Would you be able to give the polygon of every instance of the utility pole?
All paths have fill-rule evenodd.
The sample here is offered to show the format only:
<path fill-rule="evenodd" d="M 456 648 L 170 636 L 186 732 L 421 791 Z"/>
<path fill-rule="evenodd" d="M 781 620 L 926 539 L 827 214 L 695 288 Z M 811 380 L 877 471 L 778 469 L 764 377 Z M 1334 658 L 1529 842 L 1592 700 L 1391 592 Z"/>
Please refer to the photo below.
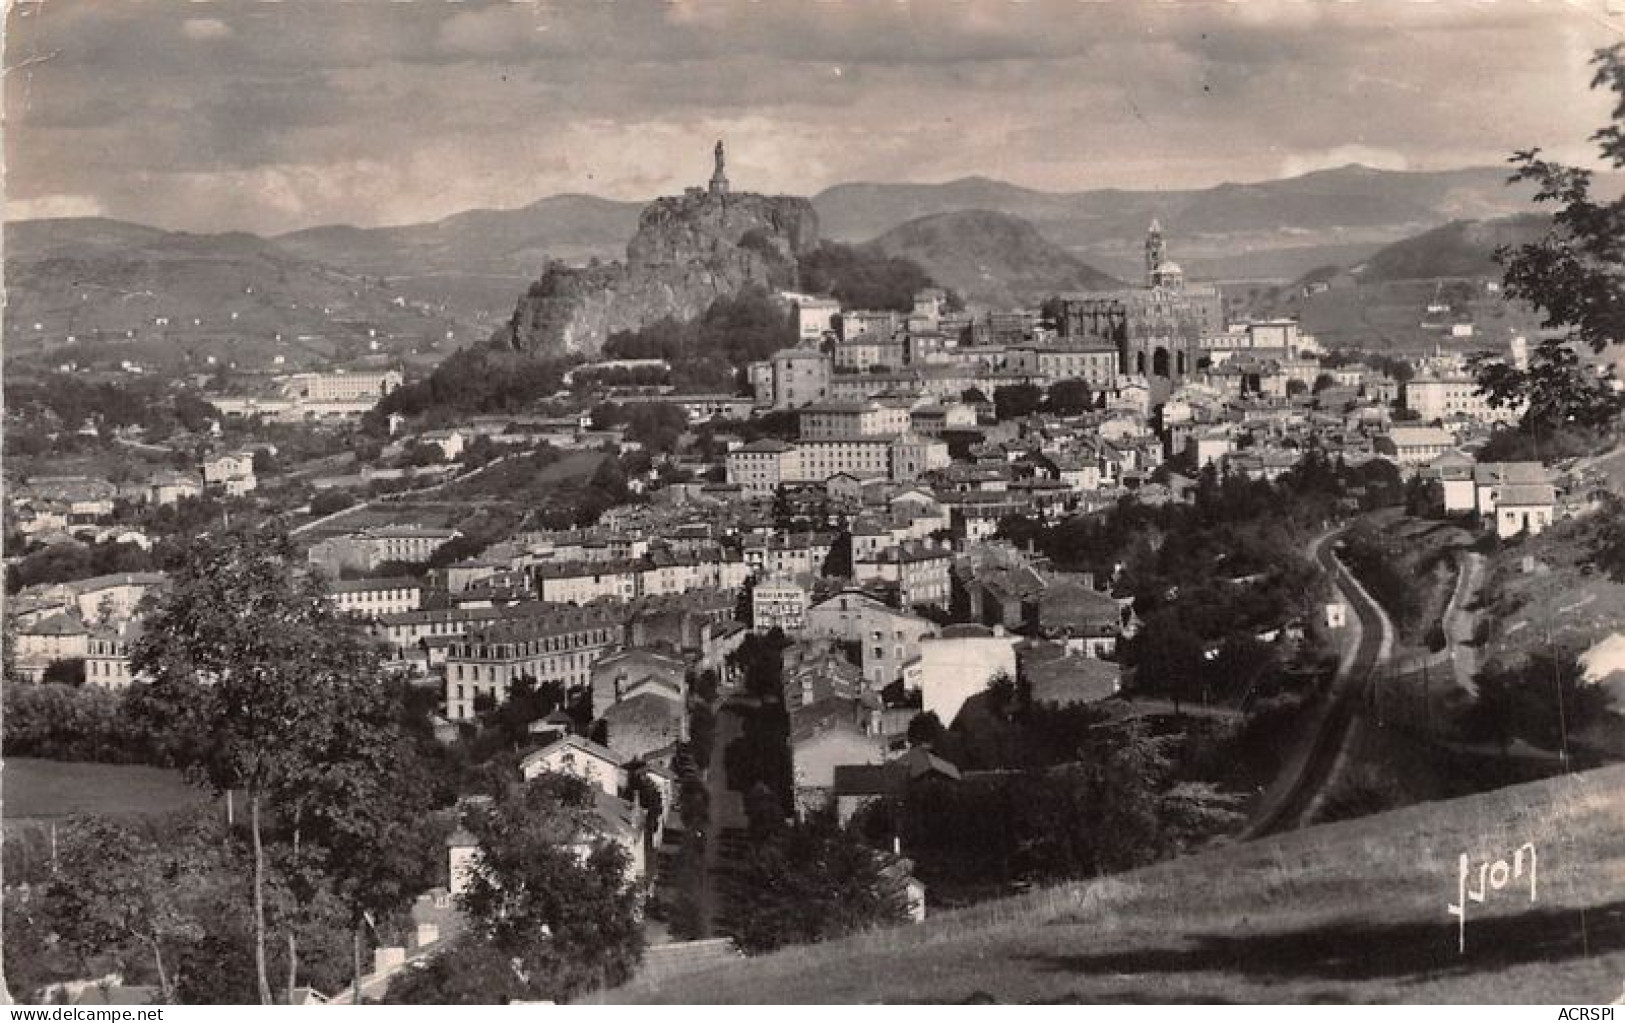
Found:
<path fill-rule="evenodd" d="M 1431 728 L 1430 684 L 1428 660 L 1425 656 L 1422 663 L 1423 675 L 1423 712 L 1424 734 L 1428 739 L 1432 737 Z"/>

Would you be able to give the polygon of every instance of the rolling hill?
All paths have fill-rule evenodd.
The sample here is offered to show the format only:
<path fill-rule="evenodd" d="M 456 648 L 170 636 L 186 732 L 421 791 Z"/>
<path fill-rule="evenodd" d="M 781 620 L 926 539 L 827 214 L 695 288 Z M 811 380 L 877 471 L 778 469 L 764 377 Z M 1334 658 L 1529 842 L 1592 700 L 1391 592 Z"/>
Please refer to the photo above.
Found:
<path fill-rule="evenodd" d="M 1458 220 L 1384 247 L 1363 263 L 1360 273 L 1366 280 L 1381 281 L 1452 277 L 1478 277 L 1499 278 L 1503 271 L 1493 258 L 1497 248 L 1503 245 L 1516 246 L 1537 241 L 1550 227 L 1550 219 L 1535 213 L 1491 220 Z"/>
<path fill-rule="evenodd" d="M 1035 303 L 1059 292 L 1118 287 L 1122 284 L 1045 239 L 1032 225 L 1015 216 L 984 210 L 967 210 L 929 215 L 897 226 L 868 244 L 888 255 L 908 258 L 919 264 L 941 285 L 956 290 L 968 300 L 997 307 Z"/>
<path fill-rule="evenodd" d="M 175 366 L 213 356 L 223 365 L 235 362 L 242 368 L 269 368 L 278 354 L 288 368 L 329 357 L 345 347 L 359 355 L 376 337 L 384 349 L 421 347 L 489 333 L 494 311 L 509 307 L 518 282 L 504 279 L 484 303 L 431 278 L 389 280 L 303 258 L 268 240 L 244 233 L 197 235 L 96 218 L 8 223 L 5 229 L 7 304 L 4 314 L 7 358 L 48 352 L 64 361 L 131 360 Z"/>
<path fill-rule="evenodd" d="M 365 229 L 346 226 L 320 227 L 278 236 L 274 240 L 281 248 L 308 259 L 371 273 L 396 274 L 408 272 L 466 274 L 491 273 L 536 278 L 549 257 L 578 263 L 594 257 L 619 258 L 636 228 L 642 203 L 613 201 L 585 195 L 559 195 L 513 210 L 472 210 L 427 224 Z"/>
<path fill-rule="evenodd" d="M 1363 257 L 1310 269 L 1289 286 L 1257 287 L 1245 293 L 1251 315 L 1296 317 L 1328 347 L 1421 352 L 1442 344 L 1468 350 L 1499 348 L 1517 333 L 1527 336 L 1541 328 L 1537 313 L 1488 287 L 1501 279 L 1502 269 L 1492 258 L 1497 247 L 1532 242 L 1544 233 L 1550 221 L 1538 213 L 1485 220 L 1456 220 L 1393 242 Z M 1458 307 L 1449 313 L 1427 311 L 1447 291 L 1458 297 Z M 1451 326 L 1470 325 L 1471 335 L 1450 337 Z"/>
<path fill-rule="evenodd" d="M 640 981 L 602 996 L 608 1001 L 681 1003 L 1204 1002 L 1604 1003 L 1619 997 L 1625 972 L 1625 851 L 1618 824 L 1625 816 L 1625 767 L 1616 766 L 1225 847 L 1113 877 L 1047 889 L 821 945 L 799 947 L 682 976 Z M 1508 860 L 1526 843 L 1534 843 L 1536 878 L 1507 879 L 1481 903 L 1461 899 L 1458 856 L 1469 856 L 1470 887 L 1477 889 L 1478 865 Z M 1448 904 L 1467 904 L 1465 925 L 1447 912 Z"/>

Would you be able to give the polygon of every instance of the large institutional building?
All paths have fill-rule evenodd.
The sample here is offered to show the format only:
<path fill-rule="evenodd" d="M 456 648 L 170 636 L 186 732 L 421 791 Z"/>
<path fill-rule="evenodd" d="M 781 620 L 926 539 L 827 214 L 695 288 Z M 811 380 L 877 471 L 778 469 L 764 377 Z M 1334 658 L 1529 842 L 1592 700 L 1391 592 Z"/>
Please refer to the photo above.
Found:
<path fill-rule="evenodd" d="M 1118 351 L 1118 374 L 1144 378 L 1157 401 L 1197 370 L 1202 353 L 1201 338 L 1225 333 L 1226 319 L 1222 295 L 1216 286 L 1186 284 L 1182 268 L 1168 258 L 1160 224 L 1153 220 L 1145 244 L 1145 283 L 1143 287 L 1108 291 L 1072 293 L 1059 297 L 1055 311 L 1057 329 L 1067 343 L 1110 345 Z"/>

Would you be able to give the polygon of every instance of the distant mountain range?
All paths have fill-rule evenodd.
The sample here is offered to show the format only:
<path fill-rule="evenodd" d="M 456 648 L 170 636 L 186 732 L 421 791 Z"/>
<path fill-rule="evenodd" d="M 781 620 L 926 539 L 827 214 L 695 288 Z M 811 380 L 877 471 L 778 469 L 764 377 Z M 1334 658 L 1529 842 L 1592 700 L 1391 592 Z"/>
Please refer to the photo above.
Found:
<path fill-rule="evenodd" d="M 552 257 L 572 262 L 622 258 L 644 204 L 562 194 L 513 210 L 475 210 L 425 224 L 377 228 L 324 226 L 267 239 L 243 233 L 194 235 L 99 218 L 15 222 L 5 225 L 8 351 L 27 351 L 32 338 L 154 327 L 157 318 L 255 338 L 279 332 L 333 333 L 335 318 L 396 333 L 463 340 L 486 334 L 510 316 L 518 297 Z M 1426 273 L 1436 257 L 1447 274 L 1480 258 L 1443 254 L 1477 246 L 1478 236 L 1464 227 L 1457 245 L 1446 244 L 1454 223 L 1529 212 L 1529 186 L 1508 187 L 1501 168 L 1411 173 L 1351 166 L 1283 180 L 1165 192 L 1104 190 L 1052 194 L 979 177 L 938 184 L 843 184 L 812 197 L 823 236 L 914 257 L 944 283 L 988 302 L 1028 301 L 1050 290 L 1071 290 L 1141 276 L 1141 240 L 1152 216 L 1161 217 L 1171 253 L 1192 277 L 1293 279 L 1316 266 L 1368 263 L 1368 273 Z M 1414 236 L 1421 249 L 1377 257 L 1382 247 Z"/>
<path fill-rule="evenodd" d="M 1040 192 L 983 178 L 969 178 L 937 185 L 857 184 L 836 186 L 813 198 L 826 236 L 858 241 L 920 216 L 969 209 L 991 210 L 1023 218 L 1052 242 L 1108 273 L 1134 279 L 1140 274 L 1141 243 L 1151 217 L 1161 218 L 1172 255 L 1194 276 L 1229 279 L 1263 276 L 1291 279 L 1320 264 L 1355 262 L 1392 242 L 1454 220 L 1498 217 L 1529 211 L 1533 188 L 1526 184 L 1508 186 L 1506 170 L 1491 167 L 1432 172 L 1385 171 L 1353 165 L 1280 180 L 1174 191 L 1093 190 L 1070 193 Z"/>
<path fill-rule="evenodd" d="M 851 184 L 832 187 L 813 198 L 829 236 L 854 237 L 924 215 L 960 209 L 991 209 L 1023 217 L 1064 247 L 1083 247 L 1111 240 L 1138 240 L 1151 216 L 1160 216 L 1174 235 L 1252 232 L 1274 228 L 1306 230 L 1380 227 L 1436 221 L 1440 217 L 1484 217 L 1526 208 L 1530 186 L 1508 187 L 1503 169 L 1476 168 L 1439 172 L 1394 172 L 1351 165 L 1285 179 L 1245 184 L 1225 183 L 1205 189 L 1169 191 L 1090 190 L 1071 193 L 1040 192 L 976 176 L 941 184 Z"/>
<path fill-rule="evenodd" d="M 1152 216 L 1163 220 L 1174 256 L 1199 272 L 1204 261 L 1249 254 L 1363 245 L 1368 253 L 1391 241 L 1458 219 L 1482 219 L 1528 211 L 1531 186 L 1508 186 L 1502 168 L 1476 168 L 1437 172 L 1393 172 L 1353 165 L 1281 180 L 1180 191 L 1093 190 L 1070 193 L 1041 192 L 977 176 L 939 184 L 838 184 L 812 197 L 822 236 L 851 243 L 869 241 L 907 222 L 938 214 L 975 210 L 1001 213 L 1026 220 L 1047 240 L 1091 263 L 1093 254 L 1127 264 L 1110 270 L 1137 273 L 1140 243 Z M 539 274 L 546 256 L 577 263 L 592 257 L 620 259 L 644 203 L 615 201 L 584 195 L 560 195 L 514 210 L 474 210 L 431 223 L 385 228 L 319 227 L 276 237 L 276 243 L 305 258 L 373 273 L 459 272 Z"/>

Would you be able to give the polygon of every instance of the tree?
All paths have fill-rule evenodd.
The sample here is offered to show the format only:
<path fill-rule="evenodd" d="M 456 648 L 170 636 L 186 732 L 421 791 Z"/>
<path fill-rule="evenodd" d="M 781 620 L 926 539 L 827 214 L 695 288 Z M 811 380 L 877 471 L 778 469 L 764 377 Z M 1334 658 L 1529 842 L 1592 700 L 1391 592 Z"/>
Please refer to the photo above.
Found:
<path fill-rule="evenodd" d="M 281 472 L 281 467 L 275 455 L 268 448 L 260 448 L 255 450 L 252 459 L 252 466 L 254 473 L 258 476 L 263 477 L 275 475 Z"/>
<path fill-rule="evenodd" d="M 758 582 L 753 574 L 748 576 L 740 587 L 735 601 L 734 620 L 749 627 L 754 627 L 754 593 Z"/>
<path fill-rule="evenodd" d="M 1429 626 L 1425 635 L 1425 642 L 1429 651 L 1436 653 L 1443 650 L 1448 644 L 1448 638 L 1444 630 L 1442 620 L 1436 618 Z"/>
<path fill-rule="evenodd" d="M 179 945 L 201 938 L 204 930 L 199 895 L 222 862 L 217 845 L 192 841 L 177 828 L 162 845 L 145 835 L 104 818 L 77 818 L 64 831 L 59 866 L 45 892 L 43 900 L 61 938 L 81 955 L 91 956 L 111 950 L 148 956 L 164 1003 L 174 1002 Z"/>
<path fill-rule="evenodd" d="M 820 569 L 820 575 L 826 578 L 850 578 L 853 573 L 853 544 L 851 532 L 843 529 L 832 541 L 829 552 Z"/>
<path fill-rule="evenodd" d="M 1131 722 L 1118 729 L 1104 729 L 1083 758 L 1092 793 L 1092 804 L 1098 808 L 1093 822 L 1098 838 L 1093 867 L 1095 873 L 1131 869 L 1157 860 L 1166 850 L 1170 837 L 1165 829 L 1161 790 L 1173 765 L 1164 749 L 1164 741 L 1147 733 L 1139 722 Z"/>
<path fill-rule="evenodd" d="M 1045 403 L 1047 411 L 1051 414 L 1061 416 L 1079 415 L 1090 410 L 1092 406 L 1092 397 L 1088 384 L 1080 379 L 1065 379 L 1054 382 L 1049 388 Z"/>
<path fill-rule="evenodd" d="M 313 516 L 320 517 L 332 514 L 354 505 L 355 498 L 339 490 L 328 490 L 315 496 L 310 503 L 310 512 Z"/>
<path fill-rule="evenodd" d="M 917 713 L 908 724 L 906 736 L 910 746 L 932 746 L 941 740 L 946 731 L 938 715 L 933 711 Z"/>
<path fill-rule="evenodd" d="M 1309 392 L 1309 386 L 1303 380 L 1294 378 L 1288 381 L 1286 385 L 1286 394 L 1290 397 L 1299 397 Z"/>
<path fill-rule="evenodd" d="M 1516 737 L 1542 749 L 1567 751 L 1572 738 L 1599 725 L 1619 725 L 1619 719 L 1611 713 L 1609 690 L 1586 682 L 1573 650 L 1557 649 L 1532 653 L 1522 664 L 1508 665 L 1492 662 L 1476 675 L 1477 697 L 1464 713 L 1463 728 L 1470 738 L 1494 741 L 1504 749 Z"/>
<path fill-rule="evenodd" d="M 359 987 L 363 933 L 369 917 L 383 920 L 405 909 L 419 893 L 441 882 L 439 872 L 448 825 L 432 813 L 452 797 L 448 786 L 431 775 L 431 760 L 419 754 L 401 718 L 410 713 L 406 701 L 380 687 L 351 702 L 349 719 L 338 724 L 332 754 L 313 765 L 280 801 L 293 827 L 285 885 L 293 899 L 287 950 L 288 989 L 295 987 L 299 942 L 322 943 L 331 933 L 348 931 L 352 977 Z"/>
<path fill-rule="evenodd" d="M 0 736 L 0 749 L 6 757 L 32 756 L 54 759 L 81 760 L 117 763 L 146 763 L 164 767 L 170 763 L 158 740 L 161 735 L 130 719 L 122 694 L 98 687 L 41 684 L 32 685 L 8 684 L 0 691 L 5 727 Z"/>
<path fill-rule="evenodd" d="M 412 443 L 405 455 L 405 464 L 415 467 L 426 467 L 444 464 L 446 460 L 444 450 L 439 444 L 421 441 Z"/>
<path fill-rule="evenodd" d="M 785 945 L 828 940 L 905 919 L 906 907 L 899 893 L 882 877 L 883 854 L 863 843 L 856 834 L 838 826 L 833 811 L 827 809 L 781 829 L 754 847 L 738 868 L 740 890 L 751 893 L 738 910 L 738 940 L 743 950 L 756 955 Z"/>
<path fill-rule="evenodd" d="M 192 433 L 199 433 L 206 429 L 211 420 L 218 420 L 222 418 L 217 408 L 207 401 L 188 391 L 182 391 L 174 398 L 174 411 L 176 419 L 185 430 Z"/>
<path fill-rule="evenodd" d="M 997 419 L 1004 421 L 1025 417 L 1038 411 L 1043 395 L 1042 389 L 1033 384 L 1022 383 L 1002 386 L 995 389 L 994 398 Z"/>
<path fill-rule="evenodd" d="M 1444 506 L 1442 484 L 1436 479 L 1425 478 L 1419 474 L 1410 478 L 1405 485 L 1405 504 L 1406 514 L 1418 518 L 1426 518 L 1442 516 Z"/>
<path fill-rule="evenodd" d="M 479 1005 L 502 1004 L 518 1000 L 536 1000 L 516 959 L 494 945 L 463 938 L 425 963 L 412 965 L 391 979 L 384 1001 L 391 1004 L 447 1005 Z"/>
<path fill-rule="evenodd" d="M 470 822 L 480 844 L 468 890 L 459 898 L 475 937 L 494 951 L 515 961 L 526 992 L 533 998 L 563 999 L 628 980 L 642 957 L 643 939 L 638 909 L 642 891 L 627 879 L 628 854 L 602 829 L 594 812 L 592 790 L 586 782 L 565 775 L 546 775 L 508 791 L 497 805 Z"/>
<path fill-rule="evenodd" d="M 93 969 L 80 962 L 48 915 L 44 902 L 30 886 L 8 881 L 2 896 L 5 925 L 0 932 L 0 988 L 9 992 L 17 1003 L 34 1003 L 41 1000 L 43 987 L 65 980 L 91 975 Z M 7 845 L 15 849 L 17 839 L 8 836 Z M 14 876 L 8 864 L 7 879 Z"/>
<path fill-rule="evenodd" d="M 1133 643 L 1137 669 L 1136 683 L 1139 687 L 1168 695 L 1174 703 L 1176 714 L 1180 712 L 1181 701 L 1198 695 L 1202 683 L 1204 659 L 1200 639 L 1176 618 L 1176 613 L 1172 609 L 1159 612 L 1147 620 L 1144 629 L 1135 638 Z"/>
<path fill-rule="evenodd" d="M 1625 582 L 1625 500 L 1612 493 L 1607 493 L 1602 497 L 1600 509 L 1593 515 L 1590 525 L 1592 558 L 1596 566 L 1616 582 Z"/>
<path fill-rule="evenodd" d="M 86 674 L 86 662 L 84 658 L 57 659 L 48 664 L 41 678 L 42 684 L 80 687 L 85 684 Z"/>
<path fill-rule="evenodd" d="M 302 811 L 332 819 L 344 814 L 350 793 L 382 782 L 365 770 L 382 722 L 388 719 L 376 654 L 354 622 L 334 609 L 317 577 L 292 573 L 295 551 L 287 536 L 278 530 L 241 528 L 199 538 L 178 565 L 169 590 L 149 619 L 132 655 L 132 667 L 151 680 L 132 689 L 131 714 L 171 738 L 171 751 L 190 779 L 219 791 L 242 790 L 247 802 L 253 857 L 253 925 L 256 974 L 261 1002 L 272 1003 L 266 957 L 266 890 L 265 817 L 275 801 L 297 817 Z M 315 783 L 334 786 L 336 802 L 317 801 L 310 788 Z"/>
<path fill-rule="evenodd" d="M 829 294 L 840 300 L 843 308 L 910 310 L 916 292 L 933 285 L 931 278 L 918 264 L 907 258 L 890 256 L 861 246 L 851 246 L 827 240 L 799 257 L 800 290 L 815 294 Z"/>
<path fill-rule="evenodd" d="M 1625 269 L 1625 196 L 1606 202 L 1592 196 L 1593 171 L 1542 159 L 1538 147 L 1514 153 L 1512 182 L 1535 182 L 1537 203 L 1558 204 L 1550 230 L 1541 240 L 1512 249 L 1504 246 L 1495 254 L 1504 267 L 1505 294 L 1542 310 L 1545 327 L 1563 329 L 1567 333 L 1544 340 L 1530 353 L 1527 370 L 1496 361 L 1479 360 L 1476 368 L 1481 391 L 1499 408 L 1529 403 L 1521 424 L 1528 430 L 1549 430 L 1571 425 L 1587 428 L 1615 424 L 1622 409 L 1622 399 L 1582 363 L 1577 348 L 1599 352 L 1625 336 L 1625 291 L 1619 284 Z M 1592 88 L 1606 87 L 1618 96 L 1610 122 L 1592 135 L 1602 159 L 1616 168 L 1625 167 L 1625 43 L 1595 52 Z"/>
<path fill-rule="evenodd" d="M 656 403 L 633 405 L 627 413 L 627 435 L 633 440 L 643 444 L 646 449 L 658 453 L 671 453 L 687 430 L 689 423 L 687 415 L 681 407 L 673 404 Z"/>

